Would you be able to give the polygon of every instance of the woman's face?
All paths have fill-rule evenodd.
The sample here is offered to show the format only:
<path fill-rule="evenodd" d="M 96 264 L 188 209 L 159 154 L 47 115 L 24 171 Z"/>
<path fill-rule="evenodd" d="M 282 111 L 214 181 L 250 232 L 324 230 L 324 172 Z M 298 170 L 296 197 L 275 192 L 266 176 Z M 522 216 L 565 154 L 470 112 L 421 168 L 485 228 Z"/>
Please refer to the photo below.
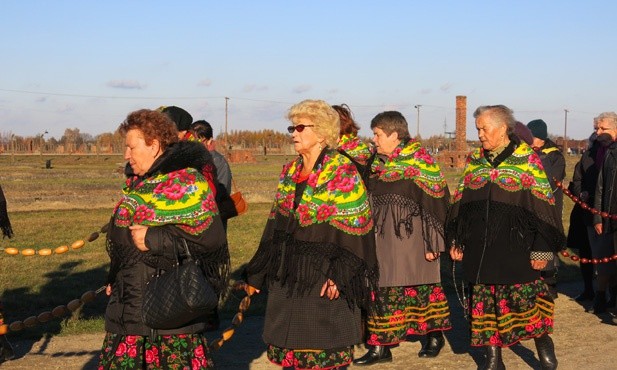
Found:
<path fill-rule="evenodd" d="M 314 125 L 310 119 L 306 118 L 298 118 L 293 123 L 293 127 L 304 126 L 304 127 L 300 132 L 297 128 L 291 133 L 292 139 L 296 152 L 302 155 L 307 155 L 311 153 L 318 154 L 322 151 L 318 148 L 320 144 L 324 139 L 318 136 L 313 129 Z"/>
<path fill-rule="evenodd" d="M 381 154 L 387 155 L 391 154 L 394 150 L 401 142 L 398 137 L 398 133 L 394 131 L 388 136 L 380 127 L 376 127 L 372 130 L 374 134 L 373 141 L 378 153 Z"/>
<path fill-rule="evenodd" d="M 617 127 L 614 127 L 611 123 L 609 119 L 603 119 L 598 121 L 597 129 L 596 131 L 598 135 L 605 134 L 611 135 L 612 141 L 616 141 L 617 139 Z"/>
<path fill-rule="evenodd" d="M 145 174 L 151 167 L 154 162 L 161 154 L 159 140 L 154 139 L 151 145 L 147 145 L 144 139 L 143 133 L 137 129 L 132 129 L 127 132 L 125 141 L 126 147 L 124 155 L 124 159 L 128 161 L 135 174 L 141 176 Z"/>
<path fill-rule="evenodd" d="M 502 146 L 506 141 L 507 125 L 496 123 L 494 126 L 491 114 L 484 113 L 476 118 L 476 128 L 478 132 L 478 137 L 481 142 L 483 149 L 490 151 Z"/>

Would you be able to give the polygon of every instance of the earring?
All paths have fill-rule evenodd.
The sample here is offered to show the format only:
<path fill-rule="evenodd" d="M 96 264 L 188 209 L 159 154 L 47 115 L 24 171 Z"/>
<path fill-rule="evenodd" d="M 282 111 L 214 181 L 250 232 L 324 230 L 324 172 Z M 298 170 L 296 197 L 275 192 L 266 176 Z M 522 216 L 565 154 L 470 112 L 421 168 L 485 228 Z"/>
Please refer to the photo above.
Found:
<path fill-rule="evenodd" d="M 319 149 L 321 152 L 323 148 L 320 142 L 319 144 Z"/>

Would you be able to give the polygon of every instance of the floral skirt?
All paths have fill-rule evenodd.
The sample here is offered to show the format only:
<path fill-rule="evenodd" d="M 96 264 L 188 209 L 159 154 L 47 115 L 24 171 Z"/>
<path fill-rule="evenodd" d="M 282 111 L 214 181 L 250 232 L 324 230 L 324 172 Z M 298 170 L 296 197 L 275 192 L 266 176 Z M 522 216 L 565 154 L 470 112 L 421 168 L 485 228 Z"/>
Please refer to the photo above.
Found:
<path fill-rule="evenodd" d="M 379 288 L 377 299 L 378 310 L 384 316 L 369 316 L 368 321 L 368 329 L 369 333 L 367 343 L 371 345 L 390 345 L 405 341 L 407 335 L 424 335 L 430 332 L 447 330 L 451 328 L 449 305 L 442 287 L 440 283 L 404 287 L 400 286 Z"/>
<path fill-rule="evenodd" d="M 99 358 L 98 370 L 107 369 L 189 369 L 193 370 L 202 369 L 213 369 L 214 365 L 209 355 L 206 338 L 201 334 L 186 334 L 158 336 L 153 342 L 149 336 L 123 336 L 118 334 L 106 333 L 101 354 Z"/>
<path fill-rule="evenodd" d="M 522 340 L 538 337 L 545 333 L 553 333 L 554 303 L 543 280 L 537 280 L 529 283 L 510 285 L 486 285 L 480 284 L 472 286 L 470 310 L 471 310 L 471 346 L 496 346 L 505 347 L 513 345 Z"/>
<path fill-rule="evenodd" d="M 334 369 L 348 365 L 352 362 L 353 357 L 353 347 L 335 349 L 319 350 L 308 349 L 304 350 L 281 348 L 270 344 L 267 349 L 267 356 L 270 361 L 278 365 L 285 367 L 292 367 L 295 369 Z"/>

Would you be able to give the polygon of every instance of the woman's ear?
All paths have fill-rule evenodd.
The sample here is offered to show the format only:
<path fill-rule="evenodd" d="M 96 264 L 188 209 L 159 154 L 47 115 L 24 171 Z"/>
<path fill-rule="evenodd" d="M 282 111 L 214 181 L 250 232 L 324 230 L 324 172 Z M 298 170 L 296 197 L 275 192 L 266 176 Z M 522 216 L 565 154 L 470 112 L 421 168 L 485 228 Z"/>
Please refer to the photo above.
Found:
<path fill-rule="evenodd" d="M 157 139 L 153 139 L 151 145 L 150 145 L 153 156 L 153 157 L 157 157 L 161 151 L 161 145 L 159 140 Z"/>

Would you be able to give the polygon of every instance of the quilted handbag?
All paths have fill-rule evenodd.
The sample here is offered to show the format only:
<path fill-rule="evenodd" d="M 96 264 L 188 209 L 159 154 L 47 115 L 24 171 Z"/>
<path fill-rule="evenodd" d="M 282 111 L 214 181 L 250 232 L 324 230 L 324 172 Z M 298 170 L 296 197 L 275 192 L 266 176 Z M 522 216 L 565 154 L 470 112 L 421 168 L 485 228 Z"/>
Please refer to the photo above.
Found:
<path fill-rule="evenodd" d="M 166 271 L 158 270 L 145 287 L 142 306 L 142 320 L 149 327 L 153 329 L 174 329 L 182 326 L 214 309 L 218 303 L 218 296 L 208 282 L 199 265 L 198 261 L 194 260 L 189 251 L 186 241 L 182 239 L 184 246 L 186 257 L 181 264 L 176 251 L 176 264 Z"/>

